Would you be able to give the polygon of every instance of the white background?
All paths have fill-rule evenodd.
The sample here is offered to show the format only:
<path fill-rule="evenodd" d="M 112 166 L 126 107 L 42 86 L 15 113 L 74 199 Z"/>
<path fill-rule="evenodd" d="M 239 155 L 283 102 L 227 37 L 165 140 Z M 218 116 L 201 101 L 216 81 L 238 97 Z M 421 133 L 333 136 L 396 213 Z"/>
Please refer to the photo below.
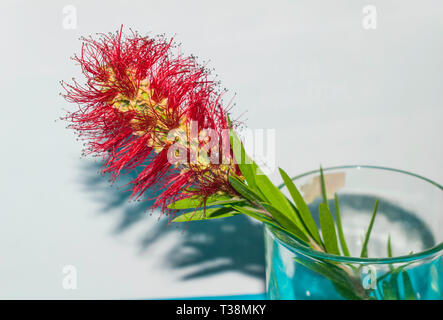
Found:
<path fill-rule="evenodd" d="M 62 122 L 55 122 L 70 106 L 57 94 L 62 91 L 58 81 L 80 78 L 79 68 L 68 58 L 80 49 L 79 36 L 116 30 L 123 24 L 142 33 L 175 35 L 185 50 L 211 62 L 224 86 L 237 94 L 234 114 L 240 117 L 251 128 L 275 128 L 277 133 L 276 163 L 294 175 L 317 167 L 347 164 L 373 164 L 405 169 L 443 183 L 441 136 L 443 83 L 443 5 L 441 1 L 282 0 L 270 1 L 142 1 L 2 1 L 0 7 L 1 53 L 1 100 L 0 135 L 2 144 L 0 163 L 0 298 L 151 298 L 256 293 L 264 291 L 262 237 L 260 227 L 242 219 L 219 223 L 189 225 L 185 232 L 165 226 L 165 220 L 144 214 L 145 205 L 127 203 L 127 193 L 109 185 L 106 178 L 96 174 L 99 165 L 91 159 L 80 158 L 81 144 Z M 369 4 L 376 5 L 378 18 L 376 31 L 362 28 L 363 7 Z M 67 264 L 77 268 L 78 286 L 76 290 L 64 290 L 62 269 Z M 63 29 L 63 7 L 72 4 L 77 10 L 78 25 L 75 30 Z"/>

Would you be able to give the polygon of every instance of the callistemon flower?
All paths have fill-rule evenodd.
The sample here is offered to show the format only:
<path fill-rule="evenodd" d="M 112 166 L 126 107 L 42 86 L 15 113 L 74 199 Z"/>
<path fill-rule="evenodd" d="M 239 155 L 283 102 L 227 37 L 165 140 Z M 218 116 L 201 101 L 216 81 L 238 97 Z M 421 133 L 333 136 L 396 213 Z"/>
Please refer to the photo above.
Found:
<path fill-rule="evenodd" d="M 239 176 L 240 172 L 231 157 L 232 151 L 226 134 L 230 128 L 216 83 L 209 79 L 209 71 L 198 64 L 193 56 L 186 57 L 179 53 L 174 55 L 173 51 L 178 49 L 171 41 L 163 37 L 147 38 L 136 33 L 126 36 L 120 31 L 113 34 L 101 35 L 96 39 L 84 37 L 81 54 L 73 58 L 80 66 L 87 80 L 84 86 L 73 80 L 73 84 L 61 83 L 66 91 L 65 100 L 78 104 L 78 109 L 64 117 L 86 143 L 85 154 L 102 155 L 104 163 L 102 171 L 111 173 L 114 180 L 121 174 L 137 169 L 137 175 L 131 183 L 132 197 L 139 199 L 150 187 L 157 191 L 157 199 L 154 205 L 165 210 L 168 204 L 179 199 L 192 196 L 201 196 L 202 200 L 214 194 L 236 195 L 228 181 L 228 175 L 234 173 Z"/>

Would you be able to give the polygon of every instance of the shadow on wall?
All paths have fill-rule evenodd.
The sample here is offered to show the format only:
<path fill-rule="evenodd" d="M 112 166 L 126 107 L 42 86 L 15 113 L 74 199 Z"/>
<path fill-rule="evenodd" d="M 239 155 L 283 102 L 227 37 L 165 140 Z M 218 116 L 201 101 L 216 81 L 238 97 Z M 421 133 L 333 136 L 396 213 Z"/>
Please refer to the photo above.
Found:
<path fill-rule="evenodd" d="M 171 269 L 179 270 L 192 269 L 183 276 L 181 280 L 187 280 L 195 278 L 213 275 L 225 272 L 239 272 L 257 278 L 264 279 L 265 275 L 264 268 L 264 242 L 262 225 L 252 221 L 243 215 L 230 218 L 210 221 L 198 221 L 179 224 L 180 228 L 187 228 L 182 234 L 178 233 L 175 224 L 167 227 L 167 218 L 163 217 L 139 242 L 141 253 L 161 241 L 171 232 L 175 232 L 179 238 L 178 244 L 166 254 L 164 263 Z M 119 211 L 121 217 L 114 230 L 114 235 L 124 232 L 139 222 L 145 219 L 156 219 L 160 213 L 154 212 L 151 217 L 147 217 L 147 212 L 156 200 L 130 201 L 130 193 L 125 186 L 134 175 L 122 175 L 114 185 L 110 184 L 108 175 L 103 176 L 99 174 L 100 163 L 88 162 L 82 160 L 84 164 L 81 169 L 81 183 L 84 187 L 85 192 L 91 193 L 101 205 L 101 212 L 105 214 L 114 214 Z M 150 193 L 147 198 L 154 197 Z"/>

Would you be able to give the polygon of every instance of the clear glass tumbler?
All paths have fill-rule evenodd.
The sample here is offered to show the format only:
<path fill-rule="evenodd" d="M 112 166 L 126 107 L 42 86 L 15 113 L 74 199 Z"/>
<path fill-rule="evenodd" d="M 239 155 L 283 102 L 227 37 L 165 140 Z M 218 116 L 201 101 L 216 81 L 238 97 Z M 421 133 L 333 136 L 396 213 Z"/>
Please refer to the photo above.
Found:
<path fill-rule="evenodd" d="M 443 299 L 443 187 L 433 181 L 405 171 L 373 166 L 345 166 L 324 169 L 328 198 L 333 198 L 333 192 L 338 194 L 343 231 L 351 254 L 349 258 L 312 250 L 282 231 L 269 227 L 265 227 L 266 260 L 266 277 L 267 295 L 269 299 L 375 299 L 379 300 L 402 299 Z M 321 198 L 319 171 L 312 171 L 293 178 L 294 183 L 302 193 L 311 211 L 316 219 Z M 368 227 L 376 198 L 380 201 L 368 248 L 369 258 L 359 258 L 365 232 Z M 330 199 L 329 206 L 334 215 L 334 200 Z"/>

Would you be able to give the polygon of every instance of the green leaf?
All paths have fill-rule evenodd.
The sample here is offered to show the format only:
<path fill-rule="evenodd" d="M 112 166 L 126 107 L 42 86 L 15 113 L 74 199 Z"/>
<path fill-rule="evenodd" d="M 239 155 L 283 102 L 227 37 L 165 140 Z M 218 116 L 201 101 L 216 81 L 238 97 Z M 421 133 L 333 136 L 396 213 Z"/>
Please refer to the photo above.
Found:
<path fill-rule="evenodd" d="M 205 220 L 223 218 L 233 216 L 239 213 L 229 207 L 221 207 L 223 208 L 204 209 L 188 212 L 176 217 L 171 221 L 176 222 L 184 222 L 200 220 Z"/>
<path fill-rule="evenodd" d="M 257 186 L 262 192 L 262 193 L 267 201 L 272 204 L 279 209 L 284 212 L 288 211 L 289 212 L 293 212 L 293 210 L 284 194 L 275 186 L 265 174 L 258 170 L 256 177 Z"/>
<path fill-rule="evenodd" d="M 391 239 L 390 235 L 388 235 L 387 248 L 387 253 L 388 257 L 392 258 L 393 254 L 391 243 Z M 389 264 L 389 268 L 392 272 L 394 270 L 394 266 L 391 264 Z"/>
<path fill-rule="evenodd" d="M 393 255 L 393 253 L 391 243 L 391 238 L 389 234 L 388 236 L 387 247 L 387 251 L 388 257 L 392 257 Z"/>
<path fill-rule="evenodd" d="M 328 207 L 322 202 L 319 207 L 320 226 L 326 251 L 331 254 L 340 255 L 337 239 L 334 221 L 331 213 Z"/>
<path fill-rule="evenodd" d="M 356 292 L 349 277 L 344 270 L 331 263 L 319 260 L 318 261 L 310 260 L 303 258 L 294 258 L 295 261 L 306 268 L 330 280 L 336 289 L 345 299 L 354 300 L 360 300 L 362 299 Z"/>
<path fill-rule="evenodd" d="M 283 169 L 279 168 L 280 173 L 287 188 L 300 214 L 301 219 L 309 232 L 311 236 L 318 244 L 322 244 L 319 232 L 317 226 L 307 205 L 302 196 L 296 187 L 292 180 Z"/>
<path fill-rule="evenodd" d="M 287 229 L 287 231 L 296 236 L 304 241 L 308 240 L 303 231 L 290 219 L 272 206 L 268 204 L 248 186 L 233 176 L 229 176 L 228 178 L 231 185 L 234 189 L 251 202 L 264 207 L 273 217 L 280 225 Z M 244 213 L 238 206 L 232 206 L 238 210 Z M 259 220 L 263 222 L 263 218 L 261 215 Z M 245 214 L 251 215 L 251 211 Z M 269 219 L 265 221 L 269 224 Z M 258 218 L 255 215 L 254 218 Z M 256 214 L 256 212 L 252 214 Z"/>
<path fill-rule="evenodd" d="M 384 300 L 400 300 L 400 294 L 399 287 L 398 283 L 399 275 L 402 269 L 401 267 L 395 269 L 391 267 L 391 265 L 390 264 L 391 271 L 382 276 L 377 279 L 377 283 L 380 284 L 381 282 L 382 291 Z M 382 281 L 381 279 L 384 278 L 388 277 L 389 275 L 391 279 Z"/>
<path fill-rule="evenodd" d="M 341 248 L 344 255 L 349 257 L 350 253 L 347 245 L 342 226 L 340 209 L 339 202 L 337 194 L 334 195 L 335 207 L 335 211 L 336 221 Z"/>
<path fill-rule="evenodd" d="M 175 210 L 184 209 L 190 209 L 200 207 L 204 205 L 203 197 L 199 196 L 193 196 L 188 198 L 182 199 L 168 205 L 168 209 L 177 209 Z M 216 205 L 234 202 L 243 201 L 237 198 L 233 198 L 229 196 L 221 195 L 214 195 L 206 198 L 206 206 L 212 205 Z"/>
<path fill-rule="evenodd" d="M 255 165 L 251 158 L 247 155 L 243 145 L 241 141 L 235 131 L 231 129 L 230 132 L 230 139 L 231 147 L 233 151 L 235 161 L 249 186 L 254 190 L 257 190 L 255 179 L 256 172 L 255 171 Z"/>
<path fill-rule="evenodd" d="M 320 172 L 321 188 L 323 200 L 323 203 L 329 208 L 328 200 L 327 196 L 327 192 L 326 187 L 324 175 L 323 169 L 320 165 Z"/>
<path fill-rule="evenodd" d="M 400 295 L 398 279 L 399 277 L 399 273 L 395 272 L 396 273 L 393 273 L 391 278 L 389 282 L 391 286 L 395 296 L 397 300 L 400 300 Z"/>
<path fill-rule="evenodd" d="M 392 276 L 401 272 L 408 266 L 414 263 L 414 261 L 410 262 L 395 268 L 393 268 L 388 272 L 382 275 L 377 278 L 377 282 L 380 282 L 386 278 L 390 276 Z"/>
<path fill-rule="evenodd" d="M 229 181 L 233 187 L 235 189 L 242 195 L 250 201 L 257 202 L 258 198 L 265 200 L 276 208 L 294 222 L 295 225 L 301 230 L 306 231 L 305 228 L 293 207 L 290 204 L 288 200 L 283 194 L 260 169 L 256 163 L 246 154 L 243 145 L 235 132 L 231 128 L 230 133 L 231 145 L 233 149 L 235 159 L 249 187 L 245 189 L 245 184 L 240 185 L 242 182 L 237 179 L 237 181 L 233 180 L 229 176 Z"/>
<path fill-rule="evenodd" d="M 372 230 L 376 215 L 378 207 L 379 202 L 378 199 L 375 202 L 375 203 L 371 219 L 368 229 L 367 229 L 364 241 L 361 252 L 360 257 L 368 257 L 368 250 L 367 248 L 370 236 Z"/>
<path fill-rule="evenodd" d="M 170 204 L 168 206 L 169 209 L 186 209 L 199 207 L 199 206 L 203 205 L 203 199 L 200 197 L 191 197 L 189 198 L 181 199 Z"/>
<path fill-rule="evenodd" d="M 354 289 L 349 287 L 337 284 L 333 282 L 333 284 L 337 292 L 345 298 L 345 299 L 350 300 L 361 300 L 364 299 L 356 294 Z M 369 299 L 371 298 L 365 297 L 365 299 Z"/>
<path fill-rule="evenodd" d="M 257 205 L 261 203 L 269 203 L 281 213 L 288 220 L 292 221 L 292 225 L 295 226 L 302 231 L 303 234 L 308 233 L 307 232 L 296 212 L 287 199 L 281 192 L 278 188 L 274 186 L 266 176 L 257 176 L 258 188 L 261 190 L 268 190 L 268 192 L 262 192 L 262 194 L 267 194 L 267 197 L 263 197 L 259 195 L 248 186 L 242 182 L 238 179 L 231 175 L 228 178 L 231 185 L 234 189 L 251 202 Z M 274 192 L 274 197 L 272 197 L 268 194 Z M 269 198 L 273 199 L 273 202 L 270 201 Z M 262 186 L 264 182 L 266 186 Z M 295 229 L 294 232 L 298 232 Z M 281 215 L 279 218 L 281 219 Z"/>
<path fill-rule="evenodd" d="M 297 227 L 305 233 L 307 233 L 306 229 L 297 213 L 286 197 L 271 181 L 257 166 L 257 174 L 255 178 L 256 180 L 257 186 L 260 190 L 269 204 L 270 204 L 281 212 L 291 220 L 292 220 Z"/>
<path fill-rule="evenodd" d="M 215 201 L 208 204 L 206 205 L 211 206 L 224 206 L 230 204 L 236 203 L 238 204 L 245 203 L 245 199 L 235 198 L 231 198 L 231 199 Z"/>
<path fill-rule="evenodd" d="M 232 208 L 237 211 L 243 214 L 250 216 L 255 219 L 260 221 L 271 225 L 279 229 L 282 229 L 282 226 L 278 224 L 278 223 L 267 216 L 263 213 L 254 208 L 250 207 L 244 207 L 233 205 Z"/>
<path fill-rule="evenodd" d="M 310 242 L 304 231 L 300 230 L 297 225 L 296 226 L 292 220 L 291 220 L 277 209 L 271 205 L 262 202 L 261 204 L 272 216 L 277 222 L 291 233 L 298 237 L 300 239 L 306 242 Z"/>
<path fill-rule="evenodd" d="M 417 298 L 412 285 L 412 282 L 407 272 L 405 270 L 403 273 L 402 271 L 403 284 L 405 296 L 405 300 L 417 300 Z"/>
<path fill-rule="evenodd" d="M 383 299 L 386 300 L 397 300 L 398 298 L 397 293 L 394 286 L 395 284 L 394 285 L 391 281 L 387 281 L 382 283 L 383 295 Z"/>
<path fill-rule="evenodd" d="M 257 203 L 263 201 L 263 199 L 249 187 L 238 179 L 230 175 L 228 178 L 230 184 L 238 193 L 251 202 L 253 202 Z"/>
<path fill-rule="evenodd" d="M 252 218 L 279 229 L 283 230 L 287 232 L 288 232 L 286 229 L 281 226 L 278 222 L 257 209 L 256 208 L 233 205 L 230 207 L 235 210 L 241 213 L 249 216 Z"/>

